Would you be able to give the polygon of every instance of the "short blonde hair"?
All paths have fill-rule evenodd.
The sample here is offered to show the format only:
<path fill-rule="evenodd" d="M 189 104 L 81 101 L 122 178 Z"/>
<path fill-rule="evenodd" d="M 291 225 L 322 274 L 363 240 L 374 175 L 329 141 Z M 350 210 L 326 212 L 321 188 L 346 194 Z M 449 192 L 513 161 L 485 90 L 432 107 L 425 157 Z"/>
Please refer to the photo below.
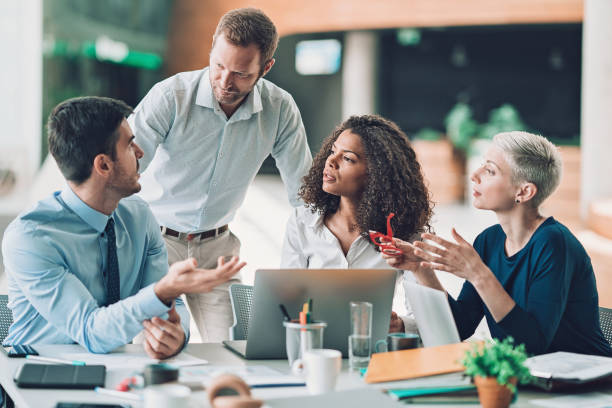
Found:
<path fill-rule="evenodd" d="M 531 201 L 532 205 L 536 208 L 548 197 L 552 194 L 559 184 L 562 173 L 562 161 L 561 156 L 556 146 L 544 137 L 526 132 L 520 131 L 498 133 L 493 139 L 493 144 L 503 151 L 512 169 L 512 178 L 514 183 L 529 182 L 535 184 L 538 191 Z"/>

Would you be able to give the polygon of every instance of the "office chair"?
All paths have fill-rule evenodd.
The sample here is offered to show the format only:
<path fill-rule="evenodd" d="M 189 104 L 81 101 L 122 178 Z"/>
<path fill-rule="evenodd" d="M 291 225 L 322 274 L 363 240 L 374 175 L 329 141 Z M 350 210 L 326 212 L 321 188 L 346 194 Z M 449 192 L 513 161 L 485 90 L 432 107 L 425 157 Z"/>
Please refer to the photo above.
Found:
<path fill-rule="evenodd" d="M 612 309 L 604 308 L 599 306 L 600 326 L 605 338 L 612 346 Z"/>
<path fill-rule="evenodd" d="M 8 334 L 9 327 L 13 322 L 13 318 L 11 310 L 7 307 L 8 299 L 8 295 L 0 295 L 0 344 L 2 343 Z"/>
<path fill-rule="evenodd" d="M 248 326 L 251 315 L 251 311 L 253 296 L 253 286 L 241 284 L 232 284 L 229 288 L 231 301 L 234 317 L 234 324 L 230 329 L 230 340 L 246 340 L 248 335 Z"/>

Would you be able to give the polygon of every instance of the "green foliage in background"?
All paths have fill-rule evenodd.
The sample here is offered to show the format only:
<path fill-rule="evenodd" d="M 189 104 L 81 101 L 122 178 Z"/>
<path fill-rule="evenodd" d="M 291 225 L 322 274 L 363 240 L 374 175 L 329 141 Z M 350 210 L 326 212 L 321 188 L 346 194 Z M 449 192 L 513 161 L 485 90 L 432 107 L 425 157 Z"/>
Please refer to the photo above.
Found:
<path fill-rule="evenodd" d="M 516 387 L 509 383 L 509 379 L 515 376 L 520 384 L 525 384 L 529 382 L 531 378 L 529 370 L 524 364 L 527 357 L 524 344 L 514 346 L 514 341 L 512 337 L 508 337 L 501 342 L 494 340 L 485 343 L 484 347 L 477 344 L 472 349 L 467 351 L 461 362 L 465 367 L 465 373 L 472 377 L 478 376 L 485 377 L 496 377 L 499 384 L 507 386 L 514 394 Z"/>
<path fill-rule="evenodd" d="M 449 139 L 457 149 L 465 153 L 468 149 L 470 144 L 470 140 L 475 137 L 479 130 L 479 124 L 473 119 L 471 107 L 465 103 L 459 102 L 451 109 L 445 118 L 446 131 Z"/>
<path fill-rule="evenodd" d="M 526 131 L 527 127 L 521 118 L 517 110 L 510 104 L 505 104 L 497 108 L 491 110 L 489 114 L 489 121 L 481 125 L 477 138 L 490 139 L 498 133 L 510 131 Z"/>
<path fill-rule="evenodd" d="M 490 110 L 488 122 L 480 124 L 473 118 L 473 112 L 471 107 L 467 103 L 459 102 L 451 109 L 445 118 L 446 131 L 449 139 L 458 150 L 467 153 L 472 139 L 492 139 L 495 134 L 508 131 L 522 131 L 527 130 L 527 127 L 521 118 L 517 110 L 510 104 L 504 104 L 498 108 Z"/>
<path fill-rule="evenodd" d="M 413 138 L 419 140 L 436 141 L 440 140 L 443 136 L 443 133 L 439 131 L 432 128 L 423 128 L 416 132 L 413 136 Z"/>

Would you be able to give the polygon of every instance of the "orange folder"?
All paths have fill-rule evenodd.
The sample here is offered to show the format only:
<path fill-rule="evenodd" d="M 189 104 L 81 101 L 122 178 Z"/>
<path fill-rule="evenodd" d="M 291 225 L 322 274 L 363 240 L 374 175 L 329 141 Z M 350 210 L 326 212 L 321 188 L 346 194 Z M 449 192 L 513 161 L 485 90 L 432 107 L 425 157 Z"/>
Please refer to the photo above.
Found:
<path fill-rule="evenodd" d="M 412 349 L 390 352 L 373 354 L 368 367 L 365 377 L 365 383 L 372 383 L 403 380 L 415 378 L 463 371 L 464 369 L 460 362 L 464 355 L 466 350 L 470 350 L 474 343 L 459 343 L 433 347 Z"/>

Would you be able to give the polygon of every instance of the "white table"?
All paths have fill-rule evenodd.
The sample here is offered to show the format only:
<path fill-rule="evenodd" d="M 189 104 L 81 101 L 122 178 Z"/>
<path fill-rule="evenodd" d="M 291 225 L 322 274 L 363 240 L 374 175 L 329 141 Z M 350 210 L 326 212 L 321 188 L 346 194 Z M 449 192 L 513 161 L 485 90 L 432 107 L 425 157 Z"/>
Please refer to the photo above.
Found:
<path fill-rule="evenodd" d="M 18 367 L 24 363 L 25 359 L 10 359 L 0 352 L 0 383 L 13 400 L 16 406 L 22 408 L 53 408 L 58 401 L 71 402 L 117 402 L 129 403 L 135 408 L 142 407 L 142 403 L 124 400 L 98 394 L 89 390 L 52 390 L 20 389 L 13 383 L 13 376 Z M 222 345 L 213 343 L 198 344 L 194 343 L 187 346 L 186 351 L 194 356 L 206 359 L 212 365 L 265 365 L 283 372 L 289 373 L 289 368 L 286 360 L 245 360 L 226 349 Z M 266 399 L 308 395 L 305 387 L 281 387 L 277 388 L 257 388 L 252 390 L 254 397 Z M 338 380 L 337 390 L 368 387 L 361 378 L 359 373 L 348 369 L 348 362 L 344 359 L 342 372 Z M 548 398 L 560 395 L 528 390 L 520 390 L 518 402 L 512 407 L 536 407 L 528 401 L 536 398 Z M 111 369 L 107 371 L 106 387 L 113 388 L 122 379 L 130 374 L 132 370 Z M 205 391 L 193 392 L 192 407 L 208 407 Z M 63 351 L 72 351 L 82 353 L 83 349 L 76 345 L 54 346 L 61 347 Z M 142 345 L 128 345 L 118 350 L 137 351 L 142 349 Z M 414 408 L 418 405 L 408 405 Z"/>

